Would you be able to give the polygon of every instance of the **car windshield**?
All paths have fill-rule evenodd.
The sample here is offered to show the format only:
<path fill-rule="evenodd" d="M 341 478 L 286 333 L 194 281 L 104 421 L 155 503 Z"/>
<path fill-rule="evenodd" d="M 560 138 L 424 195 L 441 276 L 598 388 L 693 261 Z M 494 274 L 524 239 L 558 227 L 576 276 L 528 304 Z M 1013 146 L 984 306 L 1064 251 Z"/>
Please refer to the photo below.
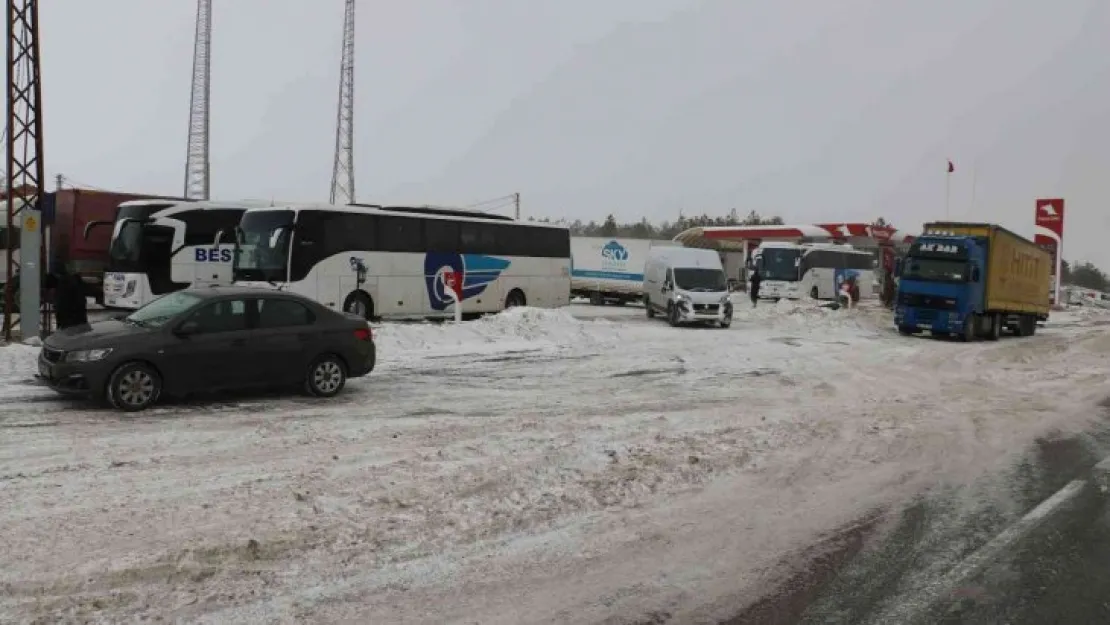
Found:
<path fill-rule="evenodd" d="M 907 261 L 903 275 L 903 279 L 933 281 L 956 282 L 965 282 L 967 278 L 967 263 L 961 261 L 911 257 Z"/>
<path fill-rule="evenodd" d="M 798 266 L 800 255 L 800 250 L 792 249 L 784 249 L 769 248 L 761 250 L 758 269 L 762 280 L 799 281 Z"/>
<path fill-rule="evenodd" d="M 692 291 L 713 292 L 726 290 L 724 273 L 720 269 L 697 268 L 674 268 L 674 275 L 676 287 L 683 290 Z"/>
<path fill-rule="evenodd" d="M 267 210 L 265 211 L 251 211 L 244 214 L 240 223 L 241 241 L 233 265 L 233 279 L 248 281 L 285 281 L 289 246 L 294 218 L 294 212 L 287 210 Z"/>
<path fill-rule="evenodd" d="M 161 327 L 171 319 L 191 308 L 202 299 L 197 295 L 182 291 L 178 291 L 159 298 L 140 308 L 125 318 L 127 322 L 145 327 Z"/>

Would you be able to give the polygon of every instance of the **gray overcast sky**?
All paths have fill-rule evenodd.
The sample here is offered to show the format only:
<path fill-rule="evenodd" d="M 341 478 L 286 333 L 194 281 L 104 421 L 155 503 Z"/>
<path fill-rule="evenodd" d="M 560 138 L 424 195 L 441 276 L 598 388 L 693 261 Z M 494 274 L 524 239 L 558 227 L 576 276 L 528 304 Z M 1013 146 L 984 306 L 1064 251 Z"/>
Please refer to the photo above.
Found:
<path fill-rule="evenodd" d="M 520 190 L 526 214 L 600 220 L 610 211 L 625 219 L 672 219 L 680 210 L 721 214 L 732 207 L 782 215 L 789 222 L 868 220 L 881 215 L 909 231 L 944 215 L 946 157 L 957 164 L 951 179 L 951 217 L 996 221 L 1031 236 L 1035 197 L 1063 196 L 1068 200 L 1064 257 L 1089 259 L 1110 270 L 1110 210 L 1110 4 L 1104 0 L 504 0 L 361 0 L 357 9 L 356 162 L 359 200 L 463 205 Z M 178 194 L 182 189 L 195 5 L 191 0 L 52 0 L 41 7 L 48 172 L 101 188 Z M 343 1 L 336 0 L 215 0 L 213 41 L 212 196 L 324 200 L 330 183 Z"/>

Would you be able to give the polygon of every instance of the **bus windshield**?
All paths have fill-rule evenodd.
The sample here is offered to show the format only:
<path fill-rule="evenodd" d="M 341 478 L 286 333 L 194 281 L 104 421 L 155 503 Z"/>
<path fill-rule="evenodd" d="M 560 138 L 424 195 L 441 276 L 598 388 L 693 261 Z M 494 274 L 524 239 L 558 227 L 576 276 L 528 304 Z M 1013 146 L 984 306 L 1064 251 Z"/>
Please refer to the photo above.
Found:
<path fill-rule="evenodd" d="M 289 246 L 292 235 L 295 212 L 288 210 L 267 210 L 265 211 L 249 211 L 244 214 L 239 225 L 241 236 L 238 252 L 233 260 L 233 281 L 256 281 L 283 282 L 287 280 L 287 270 Z"/>
<path fill-rule="evenodd" d="M 718 269 L 696 268 L 677 268 L 673 269 L 676 287 L 683 290 L 690 291 L 716 292 L 726 290 L 726 286 L 724 273 Z"/>
<path fill-rule="evenodd" d="M 126 219 L 116 223 L 116 230 L 113 234 L 109 248 L 109 256 L 113 264 L 124 265 L 137 265 L 141 259 L 143 232 L 143 224 L 138 221 Z"/>
<path fill-rule="evenodd" d="M 910 257 L 905 264 L 905 268 L 902 277 L 903 279 L 931 281 L 954 282 L 966 282 L 968 278 L 967 263 L 962 261 L 914 257 Z"/>
<path fill-rule="evenodd" d="M 758 269 L 763 280 L 772 280 L 796 282 L 799 278 L 798 265 L 801 251 L 797 249 L 781 248 L 768 248 L 761 251 Z"/>

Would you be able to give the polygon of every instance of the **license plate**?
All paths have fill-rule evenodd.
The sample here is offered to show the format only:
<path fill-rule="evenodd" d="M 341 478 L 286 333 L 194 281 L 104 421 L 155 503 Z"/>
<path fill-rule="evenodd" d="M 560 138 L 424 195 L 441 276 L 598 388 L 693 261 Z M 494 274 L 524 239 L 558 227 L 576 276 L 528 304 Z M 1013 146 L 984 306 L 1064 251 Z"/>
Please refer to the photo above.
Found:
<path fill-rule="evenodd" d="M 41 361 L 39 363 L 39 373 L 44 377 L 49 378 L 51 373 L 51 366 L 45 362 Z"/>

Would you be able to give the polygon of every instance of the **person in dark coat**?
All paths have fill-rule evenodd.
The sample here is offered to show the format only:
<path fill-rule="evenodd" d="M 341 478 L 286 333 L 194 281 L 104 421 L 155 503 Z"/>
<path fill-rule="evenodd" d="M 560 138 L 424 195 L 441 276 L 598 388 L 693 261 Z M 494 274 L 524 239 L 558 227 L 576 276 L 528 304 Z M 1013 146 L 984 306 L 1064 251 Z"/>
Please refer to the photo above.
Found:
<path fill-rule="evenodd" d="M 84 285 L 79 275 L 70 273 L 64 264 L 59 264 L 57 270 L 48 282 L 48 286 L 53 286 L 54 292 L 54 305 L 57 328 L 62 329 L 87 323 L 87 304 L 84 292 Z"/>
<path fill-rule="evenodd" d="M 760 286 L 762 278 L 758 271 L 759 270 L 753 270 L 749 280 L 749 286 L 748 288 L 753 307 L 754 308 L 757 304 Z"/>

